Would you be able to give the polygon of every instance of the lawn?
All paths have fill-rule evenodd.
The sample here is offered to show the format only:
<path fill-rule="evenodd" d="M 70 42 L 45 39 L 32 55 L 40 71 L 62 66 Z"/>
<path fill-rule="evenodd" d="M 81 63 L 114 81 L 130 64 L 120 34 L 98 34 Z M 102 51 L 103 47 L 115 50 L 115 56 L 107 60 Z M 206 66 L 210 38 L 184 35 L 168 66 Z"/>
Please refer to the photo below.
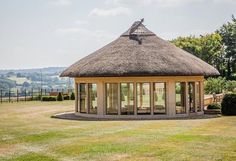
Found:
<path fill-rule="evenodd" d="M 236 160 L 236 116 L 205 119 L 181 120 L 164 120 L 142 121 L 77 121 L 57 119 L 49 117 L 54 114 L 66 111 L 74 111 L 73 102 L 69 101 L 64 101 L 60 103 L 56 102 L 31 102 L 9 103 L 0 104 L 0 160 L 5 160 L 9 161 L 14 160 L 21 161 L 36 160 L 40 161 L 67 160 L 99 160 L 103 161 L 122 160 L 189 160 L 194 160 L 198 161 L 207 160 Z"/>

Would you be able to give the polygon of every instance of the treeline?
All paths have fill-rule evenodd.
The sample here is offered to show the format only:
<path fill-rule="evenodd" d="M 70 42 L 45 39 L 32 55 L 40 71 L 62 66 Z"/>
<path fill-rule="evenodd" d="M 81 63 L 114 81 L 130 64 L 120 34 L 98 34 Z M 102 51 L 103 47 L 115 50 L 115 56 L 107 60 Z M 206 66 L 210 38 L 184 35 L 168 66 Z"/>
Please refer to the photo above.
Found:
<path fill-rule="evenodd" d="M 224 24 L 217 30 L 213 33 L 204 35 L 201 35 L 197 37 L 195 36 L 179 37 L 171 41 L 173 43 L 177 46 L 188 52 L 189 52 L 210 64 L 216 68 L 217 68 L 220 73 L 222 77 L 226 77 L 226 79 L 232 80 L 236 80 L 236 20 L 234 16 L 233 15 L 231 21 L 228 22 Z"/>

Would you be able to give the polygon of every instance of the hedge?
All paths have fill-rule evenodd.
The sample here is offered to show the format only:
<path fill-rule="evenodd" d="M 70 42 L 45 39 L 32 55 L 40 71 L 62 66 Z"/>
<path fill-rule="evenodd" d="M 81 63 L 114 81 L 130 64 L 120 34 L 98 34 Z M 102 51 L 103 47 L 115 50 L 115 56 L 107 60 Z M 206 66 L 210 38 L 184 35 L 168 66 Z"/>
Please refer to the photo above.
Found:
<path fill-rule="evenodd" d="M 236 94 L 226 94 L 223 99 L 221 104 L 222 110 L 222 114 L 225 115 L 236 115 Z"/>
<path fill-rule="evenodd" d="M 42 99 L 42 101 L 56 101 L 57 100 L 56 96 L 43 96 Z"/>
<path fill-rule="evenodd" d="M 214 103 L 210 104 L 207 106 L 207 109 L 221 109 L 221 108 L 220 104 Z"/>

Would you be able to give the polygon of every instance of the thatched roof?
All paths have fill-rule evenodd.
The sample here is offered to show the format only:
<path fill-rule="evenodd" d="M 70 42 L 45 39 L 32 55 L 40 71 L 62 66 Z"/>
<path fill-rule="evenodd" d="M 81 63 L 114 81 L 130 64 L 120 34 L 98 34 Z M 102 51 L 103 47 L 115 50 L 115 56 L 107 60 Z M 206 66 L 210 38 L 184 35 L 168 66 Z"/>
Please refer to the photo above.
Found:
<path fill-rule="evenodd" d="M 77 77 L 86 77 L 127 76 L 189 76 L 193 75 L 204 76 L 208 76 L 219 75 L 219 72 L 215 68 L 193 55 L 158 37 L 152 32 L 147 29 L 142 23 L 134 22 L 139 25 L 134 28 L 135 24 L 127 31 L 124 33 L 117 39 L 109 44 L 89 55 L 78 61 L 65 70 L 60 76 Z"/>

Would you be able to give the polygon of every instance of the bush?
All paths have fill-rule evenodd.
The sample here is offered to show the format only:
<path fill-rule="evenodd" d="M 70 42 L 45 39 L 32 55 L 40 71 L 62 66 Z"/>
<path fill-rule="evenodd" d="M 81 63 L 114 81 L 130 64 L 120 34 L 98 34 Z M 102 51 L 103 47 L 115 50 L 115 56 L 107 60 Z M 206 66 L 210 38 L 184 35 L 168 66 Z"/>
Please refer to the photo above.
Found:
<path fill-rule="evenodd" d="M 61 92 L 59 92 L 57 97 L 57 101 L 63 101 L 63 97 Z"/>
<path fill-rule="evenodd" d="M 213 104 L 208 105 L 207 109 L 221 109 L 221 108 L 220 104 L 215 103 L 211 103 Z"/>
<path fill-rule="evenodd" d="M 205 91 L 207 94 L 211 94 L 215 93 L 218 94 L 223 92 L 224 89 L 225 91 L 226 85 L 226 79 L 221 77 L 217 77 L 219 78 L 208 78 L 205 82 L 204 87 L 205 85 Z"/>
<path fill-rule="evenodd" d="M 64 96 L 63 97 L 64 100 L 69 100 L 71 98 L 67 95 L 66 95 Z"/>
<path fill-rule="evenodd" d="M 227 115 L 236 115 L 236 94 L 226 94 L 223 99 L 221 104 L 222 110 L 222 114 Z"/>
<path fill-rule="evenodd" d="M 42 101 L 56 101 L 57 100 L 55 96 L 43 96 L 42 99 Z"/>
<path fill-rule="evenodd" d="M 70 98 L 72 99 L 70 100 L 75 100 L 75 96 L 74 92 L 72 92 Z"/>

